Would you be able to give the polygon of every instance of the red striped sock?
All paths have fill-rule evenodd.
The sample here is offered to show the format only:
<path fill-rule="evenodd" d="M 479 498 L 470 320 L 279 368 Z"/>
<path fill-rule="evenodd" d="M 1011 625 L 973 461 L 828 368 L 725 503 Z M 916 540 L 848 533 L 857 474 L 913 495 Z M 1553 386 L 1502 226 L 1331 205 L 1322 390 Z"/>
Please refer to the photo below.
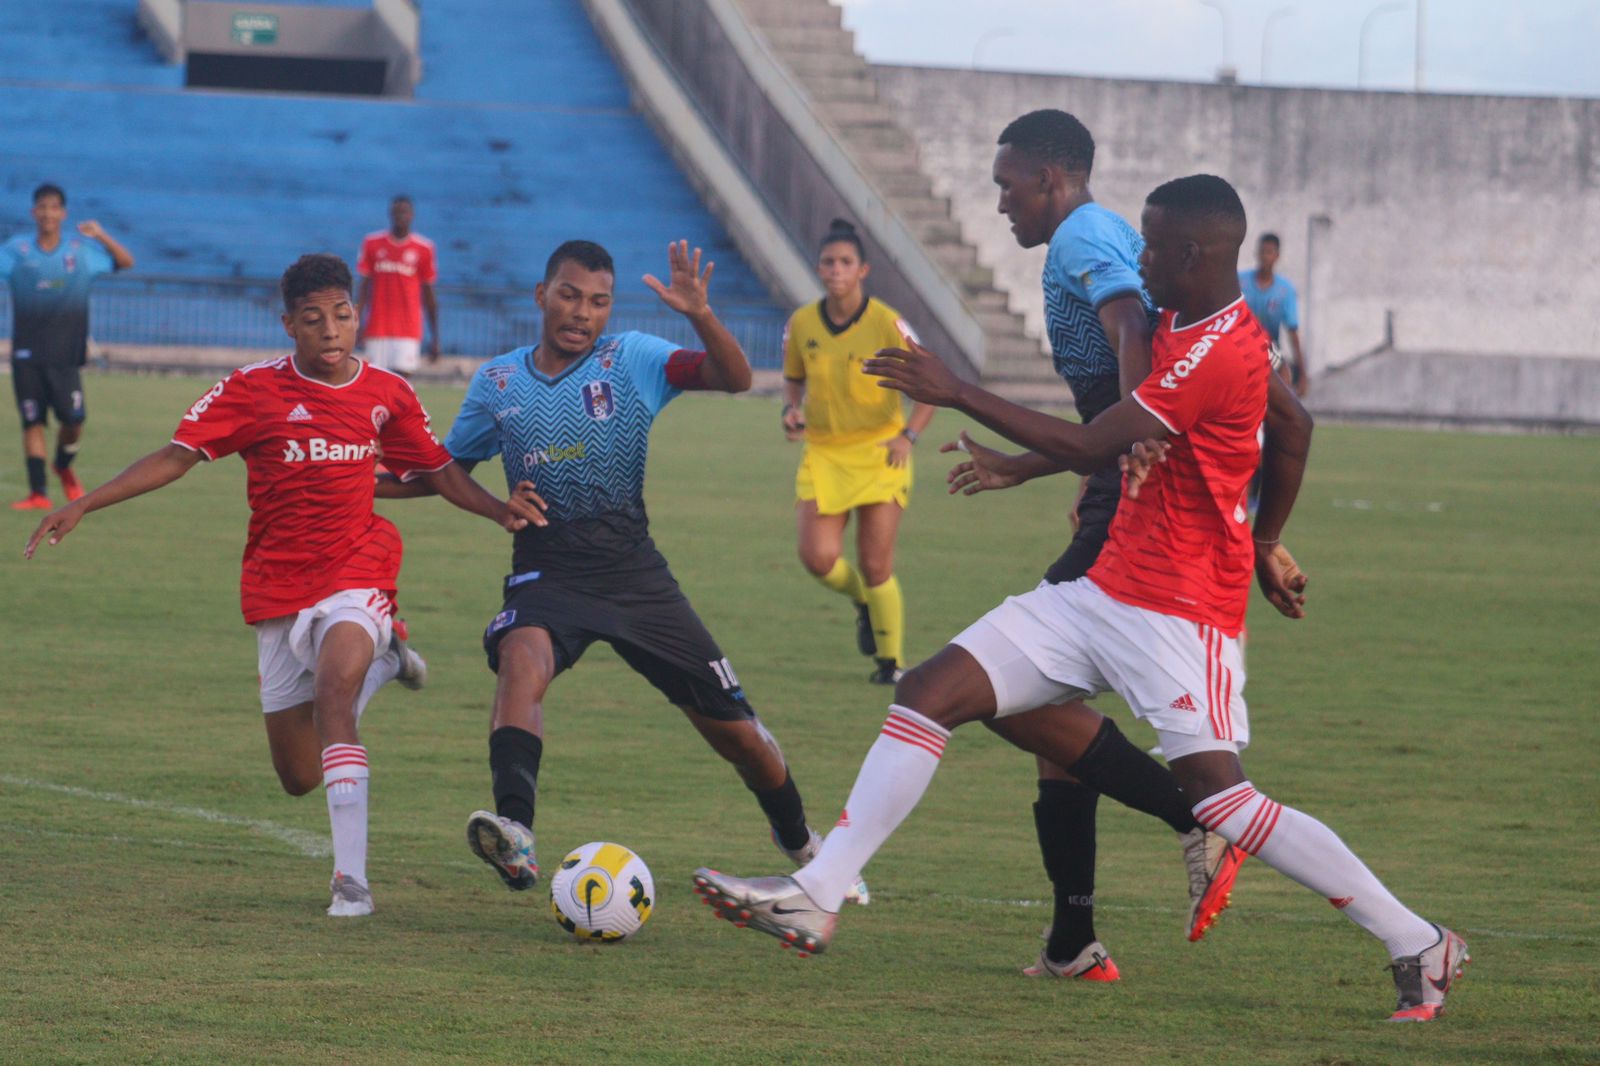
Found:
<path fill-rule="evenodd" d="M 333 843 L 335 872 L 352 877 L 365 885 L 368 824 L 368 784 L 370 771 L 365 747 L 358 744 L 332 744 L 322 751 L 322 762 Z"/>

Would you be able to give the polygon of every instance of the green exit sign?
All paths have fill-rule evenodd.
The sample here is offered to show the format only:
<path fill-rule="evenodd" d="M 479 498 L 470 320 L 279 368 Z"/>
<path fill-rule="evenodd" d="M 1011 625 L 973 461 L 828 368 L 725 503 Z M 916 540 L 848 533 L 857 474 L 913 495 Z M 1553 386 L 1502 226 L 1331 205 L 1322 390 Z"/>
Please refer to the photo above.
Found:
<path fill-rule="evenodd" d="M 279 19 L 277 15 L 250 13 L 235 13 L 232 20 L 232 38 L 236 43 L 248 45 L 271 45 L 276 43 L 278 35 Z"/>

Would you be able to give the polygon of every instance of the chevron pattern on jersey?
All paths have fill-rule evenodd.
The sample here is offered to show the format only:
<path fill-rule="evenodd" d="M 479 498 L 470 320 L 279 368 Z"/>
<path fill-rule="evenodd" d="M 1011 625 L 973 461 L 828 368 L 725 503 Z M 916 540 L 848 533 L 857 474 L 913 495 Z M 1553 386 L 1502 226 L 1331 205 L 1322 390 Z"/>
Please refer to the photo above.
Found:
<path fill-rule="evenodd" d="M 1090 304 L 1069 291 L 1055 277 L 1047 276 L 1044 281 L 1045 315 L 1053 362 L 1057 374 L 1074 386 L 1094 378 L 1117 374 L 1118 368 L 1116 354 L 1109 342 L 1096 312 Z"/>

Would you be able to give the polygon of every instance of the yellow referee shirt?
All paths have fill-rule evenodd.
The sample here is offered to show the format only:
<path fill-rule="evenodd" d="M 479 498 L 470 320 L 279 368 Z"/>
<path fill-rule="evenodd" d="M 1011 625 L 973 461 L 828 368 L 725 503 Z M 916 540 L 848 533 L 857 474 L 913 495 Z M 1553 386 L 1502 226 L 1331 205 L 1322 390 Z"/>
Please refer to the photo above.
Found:
<path fill-rule="evenodd" d="M 905 340 L 916 336 L 893 308 L 870 296 L 851 320 L 838 326 L 827 319 L 822 301 L 799 308 L 786 325 L 784 349 L 784 377 L 805 384 L 804 412 L 807 442 L 824 446 L 840 446 L 885 439 L 899 432 L 905 425 L 900 393 L 879 387 L 878 379 L 864 374 L 860 365 L 882 348 L 905 347 Z"/>

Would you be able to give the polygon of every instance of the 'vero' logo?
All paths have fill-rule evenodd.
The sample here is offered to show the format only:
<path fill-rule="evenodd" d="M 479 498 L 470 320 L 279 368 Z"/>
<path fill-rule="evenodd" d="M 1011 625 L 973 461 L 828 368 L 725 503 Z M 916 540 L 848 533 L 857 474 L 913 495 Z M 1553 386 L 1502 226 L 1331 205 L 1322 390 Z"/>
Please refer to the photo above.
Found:
<path fill-rule="evenodd" d="M 183 417 L 185 421 L 197 422 L 215 399 L 224 391 L 226 380 L 218 382 L 205 394 L 195 402 Z"/>
<path fill-rule="evenodd" d="M 1180 381 L 1191 375 L 1221 336 L 1231 330 L 1238 320 L 1240 312 L 1236 309 L 1219 317 L 1207 324 L 1206 333 L 1194 343 L 1184 357 L 1178 360 L 1160 381 L 1161 388 L 1176 389 Z"/>
<path fill-rule="evenodd" d="M 376 456 L 376 443 L 371 441 L 363 444 L 347 444 L 329 441 L 324 438 L 316 437 L 304 442 L 304 448 L 299 440 L 287 440 L 283 458 L 285 463 L 312 462 L 345 462 L 369 460 Z"/>

